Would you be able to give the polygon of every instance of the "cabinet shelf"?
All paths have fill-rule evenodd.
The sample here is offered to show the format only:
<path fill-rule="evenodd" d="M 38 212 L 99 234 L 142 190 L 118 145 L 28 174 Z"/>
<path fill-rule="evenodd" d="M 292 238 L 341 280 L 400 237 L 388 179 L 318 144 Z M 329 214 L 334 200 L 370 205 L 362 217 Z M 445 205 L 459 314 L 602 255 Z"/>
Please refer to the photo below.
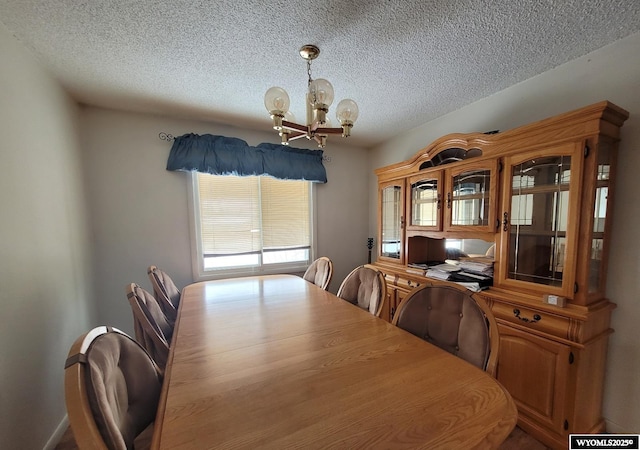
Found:
<path fill-rule="evenodd" d="M 520 236 L 543 237 L 550 237 L 563 238 L 567 235 L 566 231 L 541 230 L 526 228 L 529 226 L 518 226 L 512 224 L 511 227 L 512 230 L 518 228 L 518 233 Z"/>
<path fill-rule="evenodd" d="M 528 187 L 512 187 L 514 194 L 521 195 L 526 195 L 549 194 L 553 194 L 561 192 L 567 192 L 570 190 L 569 185 L 565 184 L 558 185 L 548 185 Z"/>
<path fill-rule="evenodd" d="M 490 200 L 489 194 L 485 193 L 475 193 L 473 194 L 469 194 L 453 195 L 451 200 L 453 201 L 470 200 Z"/>

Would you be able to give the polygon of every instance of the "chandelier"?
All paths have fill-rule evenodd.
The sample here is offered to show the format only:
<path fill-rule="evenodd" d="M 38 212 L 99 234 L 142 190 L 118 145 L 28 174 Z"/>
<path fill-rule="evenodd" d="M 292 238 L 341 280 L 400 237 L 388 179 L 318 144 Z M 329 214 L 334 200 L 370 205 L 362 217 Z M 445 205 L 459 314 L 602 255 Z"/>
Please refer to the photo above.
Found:
<path fill-rule="evenodd" d="M 336 116 L 341 125 L 341 128 L 332 128 L 327 116 L 328 110 L 334 99 L 334 92 L 333 87 L 327 79 L 311 79 L 311 61 L 317 58 L 320 52 L 319 47 L 312 45 L 305 45 L 300 50 L 300 55 L 307 61 L 308 89 L 306 96 L 306 125 L 297 124 L 289 109 L 290 101 L 287 92 L 281 87 L 272 87 L 265 92 L 264 104 L 273 121 L 273 128 L 278 131 L 283 145 L 288 145 L 289 141 L 305 137 L 310 140 L 314 139 L 320 148 L 324 148 L 328 134 L 341 134 L 343 138 L 350 136 L 351 129 L 358 116 L 358 106 L 352 99 L 345 99 L 339 102 L 336 111 Z"/>

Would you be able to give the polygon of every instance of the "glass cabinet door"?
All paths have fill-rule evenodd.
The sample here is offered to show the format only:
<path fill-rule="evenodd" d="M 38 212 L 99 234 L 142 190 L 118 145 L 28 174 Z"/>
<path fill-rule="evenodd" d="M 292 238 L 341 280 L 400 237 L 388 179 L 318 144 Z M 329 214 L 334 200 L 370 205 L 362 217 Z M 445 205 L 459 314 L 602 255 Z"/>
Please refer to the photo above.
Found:
<path fill-rule="evenodd" d="M 603 140 L 598 144 L 597 156 L 594 209 L 593 210 L 593 223 L 591 233 L 589 258 L 588 285 L 588 294 L 597 293 L 604 296 L 604 274 L 606 273 L 605 244 L 605 230 L 610 219 L 608 218 L 609 204 L 609 200 L 610 176 L 612 172 L 612 158 L 614 143 L 608 140 Z"/>
<path fill-rule="evenodd" d="M 425 174 L 414 177 L 409 180 L 409 204 L 411 209 L 410 220 L 408 229 L 428 229 L 436 231 L 441 230 L 442 179 L 442 171 L 436 171 L 430 174 Z"/>
<path fill-rule="evenodd" d="M 560 148 L 536 153 L 533 157 L 507 158 L 508 177 L 506 183 L 507 191 L 503 197 L 502 239 L 503 255 L 506 259 L 505 269 L 501 277 L 504 282 L 524 282 L 544 293 L 561 294 L 570 297 L 573 291 L 575 251 L 581 160 L 575 151 L 575 145 L 571 144 Z"/>
<path fill-rule="evenodd" d="M 403 253 L 404 203 L 404 196 L 403 181 L 384 183 L 380 187 L 380 206 L 381 208 L 379 230 L 380 230 L 379 243 L 379 251 L 380 257 L 390 259 L 400 263 L 403 263 Z"/>
<path fill-rule="evenodd" d="M 480 166 L 476 161 L 475 167 L 462 167 L 448 171 L 448 183 L 446 197 L 446 223 L 448 229 L 469 230 L 495 232 L 497 219 L 495 209 L 497 190 L 497 160 L 483 162 Z"/>

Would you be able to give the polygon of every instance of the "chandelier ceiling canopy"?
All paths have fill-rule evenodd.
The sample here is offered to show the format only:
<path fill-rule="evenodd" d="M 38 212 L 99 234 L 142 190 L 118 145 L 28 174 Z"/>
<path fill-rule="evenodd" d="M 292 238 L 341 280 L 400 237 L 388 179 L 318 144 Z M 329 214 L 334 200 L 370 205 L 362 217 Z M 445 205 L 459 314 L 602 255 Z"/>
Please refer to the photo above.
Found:
<path fill-rule="evenodd" d="M 297 124 L 293 115 L 289 112 L 290 100 L 286 91 L 280 87 L 272 87 L 265 92 L 264 104 L 273 121 L 273 128 L 280 133 L 282 144 L 288 145 L 289 141 L 304 137 L 315 140 L 320 148 L 324 148 L 328 134 L 340 134 L 344 137 L 348 137 L 359 112 L 356 102 L 350 99 L 344 99 L 339 102 L 335 112 L 341 128 L 332 128 L 327 113 L 334 99 L 334 88 L 328 80 L 320 78 L 313 80 L 311 74 L 311 61 L 317 58 L 320 52 L 319 47 L 312 45 L 305 45 L 300 50 L 300 55 L 307 61 L 308 89 L 305 100 L 306 106 L 306 125 Z"/>

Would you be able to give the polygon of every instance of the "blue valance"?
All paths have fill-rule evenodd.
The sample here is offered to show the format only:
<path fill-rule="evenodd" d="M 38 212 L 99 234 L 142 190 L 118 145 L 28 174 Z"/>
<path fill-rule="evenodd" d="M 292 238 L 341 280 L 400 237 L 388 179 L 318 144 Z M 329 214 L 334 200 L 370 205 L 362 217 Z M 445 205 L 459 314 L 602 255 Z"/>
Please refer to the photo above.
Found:
<path fill-rule="evenodd" d="M 282 145 L 265 143 L 260 144 L 256 147 L 249 146 L 245 141 L 237 138 L 209 135 L 211 134 L 199 135 L 191 133 L 175 138 L 167 163 L 167 170 L 174 171 L 195 171 L 218 175 L 237 175 L 241 176 L 260 175 L 267 175 L 281 179 L 293 179 L 327 183 L 326 171 L 323 165 L 323 151 L 300 149 Z"/>

